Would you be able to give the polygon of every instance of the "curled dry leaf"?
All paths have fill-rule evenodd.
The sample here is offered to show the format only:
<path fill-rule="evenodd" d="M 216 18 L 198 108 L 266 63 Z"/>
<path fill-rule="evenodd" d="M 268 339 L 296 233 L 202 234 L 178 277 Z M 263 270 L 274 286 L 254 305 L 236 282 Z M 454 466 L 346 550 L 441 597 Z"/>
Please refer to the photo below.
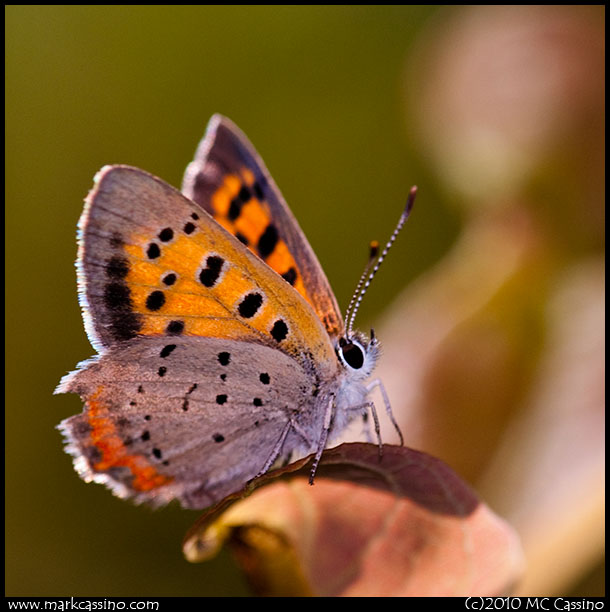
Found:
<path fill-rule="evenodd" d="M 307 477 L 311 464 L 310 456 L 252 482 L 252 488 L 269 485 L 237 503 L 238 495 L 226 499 L 206 512 L 186 536 L 184 554 L 191 561 L 201 561 L 213 556 L 225 540 L 231 545 L 256 591 L 265 595 L 305 595 L 416 596 L 481 594 L 495 595 L 507 592 L 520 573 L 522 558 L 520 544 L 512 528 L 495 515 L 449 467 L 436 458 L 405 447 L 386 446 L 381 460 L 376 445 L 355 443 L 341 445 L 324 453 L 314 485 L 309 487 Z"/>

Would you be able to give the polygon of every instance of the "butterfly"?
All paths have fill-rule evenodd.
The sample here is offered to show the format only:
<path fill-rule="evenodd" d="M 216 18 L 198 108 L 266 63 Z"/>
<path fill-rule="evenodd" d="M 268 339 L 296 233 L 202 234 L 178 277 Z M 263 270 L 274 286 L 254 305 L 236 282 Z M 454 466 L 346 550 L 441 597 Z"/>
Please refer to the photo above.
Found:
<path fill-rule="evenodd" d="M 377 337 L 352 330 L 353 317 L 368 285 L 409 213 L 416 193 L 413 187 L 398 226 L 381 255 L 375 247 L 350 305 L 347 325 L 320 264 L 264 164 L 244 134 L 227 118 L 214 114 L 192 162 L 186 170 L 181 193 L 159 179 L 139 169 L 120 165 L 103 167 L 96 176 L 79 222 L 77 271 L 79 295 L 87 335 L 98 353 L 62 379 L 56 393 L 77 392 L 86 403 L 83 412 L 59 424 L 78 474 L 85 480 L 105 483 L 116 495 L 159 506 L 177 498 L 185 508 L 204 508 L 245 487 L 248 482 L 282 462 L 314 452 L 311 483 L 323 451 L 358 416 L 372 412 L 381 450 L 378 419 L 370 393 L 379 386 L 390 416 L 390 403 L 379 381 L 367 382 L 380 355 Z"/>

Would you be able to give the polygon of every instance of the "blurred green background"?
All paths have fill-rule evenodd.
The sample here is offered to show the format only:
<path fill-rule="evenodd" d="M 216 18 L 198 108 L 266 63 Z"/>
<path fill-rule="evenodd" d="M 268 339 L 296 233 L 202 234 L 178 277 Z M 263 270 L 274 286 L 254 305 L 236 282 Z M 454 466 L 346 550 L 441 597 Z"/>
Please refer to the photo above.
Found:
<path fill-rule="evenodd" d="M 51 395 L 61 376 L 93 353 L 84 332 L 77 300 L 74 264 L 76 224 L 95 172 L 106 163 L 125 163 L 145 169 L 177 187 L 211 114 L 219 111 L 238 123 L 258 149 L 316 251 L 341 305 L 345 307 L 366 258 L 368 240 L 386 238 L 393 227 L 411 184 L 419 184 L 420 194 L 415 215 L 363 306 L 360 324 L 369 323 L 410 280 L 440 258 L 449 247 L 458 227 L 457 212 L 444 204 L 408 130 L 404 100 L 418 93 L 405 86 L 405 62 L 414 37 L 437 9 L 433 7 L 197 7 L 5 6 L 6 57 L 6 382 L 6 595 L 248 595 L 248 589 L 228 553 L 205 565 L 191 565 L 183 559 L 180 546 L 183 535 L 199 514 L 174 507 L 153 511 L 121 501 L 99 485 L 86 485 L 75 475 L 55 427 L 60 420 L 82 410 L 78 396 Z"/>

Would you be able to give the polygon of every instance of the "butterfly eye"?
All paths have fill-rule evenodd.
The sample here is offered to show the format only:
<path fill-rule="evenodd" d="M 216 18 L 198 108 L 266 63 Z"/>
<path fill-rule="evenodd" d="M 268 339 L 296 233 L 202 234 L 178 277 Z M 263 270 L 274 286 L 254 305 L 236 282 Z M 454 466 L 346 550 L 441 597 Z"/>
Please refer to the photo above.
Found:
<path fill-rule="evenodd" d="M 339 354 L 345 364 L 355 370 L 360 369 L 364 363 L 364 348 L 359 344 L 352 341 L 344 341 L 340 343 Z"/>

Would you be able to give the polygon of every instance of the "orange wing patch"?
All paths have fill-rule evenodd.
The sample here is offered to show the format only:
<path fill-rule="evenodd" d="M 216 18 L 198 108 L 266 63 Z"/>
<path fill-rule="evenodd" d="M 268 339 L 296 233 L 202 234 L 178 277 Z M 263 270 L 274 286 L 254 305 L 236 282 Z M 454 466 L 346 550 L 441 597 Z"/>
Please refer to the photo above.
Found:
<path fill-rule="evenodd" d="M 254 246 L 260 255 L 256 256 L 235 240 L 203 210 L 161 181 L 141 171 L 125 167 L 108 167 L 101 172 L 81 219 L 84 235 L 81 239 L 79 277 L 86 324 L 95 341 L 106 346 L 141 336 L 185 335 L 222 338 L 261 343 L 278 349 L 302 362 L 314 355 L 320 370 L 336 368 L 336 356 L 325 329 L 314 310 L 261 259 L 272 256 L 281 259 L 284 246 L 269 238 L 269 212 L 251 196 L 243 201 L 254 213 L 244 217 L 242 229 L 253 239 L 256 228 L 266 227 Z M 237 193 L 247 189 L 255 193 L 256 187 L 243 187 Z M 222 184 L 226 190 L 232 181 Z"/>
<path fill-rule="evenodd" d="M 246 167 L 242 167 L 237 174 L 226 174 L 222 183 L 211 197 L 212 215 L 216 221 L 245 245 L 256 255 L 260 257 L 275 271 L 294 287 L 307 301 L 311 303 L 295 260 L 273 221 L 269 207 L 265 201 L 263 191 L 258 184 L 252 171 Z"/>
<path fill-rule="evenodd" d="M 128 468 L 133 476 L 131 487 L 136 491 L 140 492 L 149 491 L 168 484 L 172 479 L 160 474 L 143 455 L 129 453 L 125 444 L 119 435 L 107 407 L 98 399 L 103 389 L 99 388 L 87 402 L 87 414 L 88 423 L 91 428 L 90 437 L 90 442 L 100 453 L 100 459 L 92 466 L 96 471 L 105 472 L 115 468 Z"/>
<path fill-rule="evenodd" d="M 271 272 L 262 276 L 260 270 L 253 270 L 242 248 L 205 224 L 205 219 L 192 212 L 189 217 L 171 226 L 162 227 L 153 233 L 127 233 L 121 246 L 124 258 L 107 265 L 108 276 L 120 276 L 117 286 L 123 288 L 124 294 L 119 293 L 119 304 L 112 303 L 117 320 L 134 316 L 134 330 L 141 335 L 189 335 L 240 340 L 262 341 L 294 355 L 301 355 L 303 343 L 318 337 L 318 323 L 314 313 L 305 311 L 297 304 L 297 296 L 287 288 L 279 294 L 277 289 L 285 285 Z M 247 219 L 236 219 L 235 224 L 252 237 L 254 230 L 268 224 L 266 211 L 260 203 L 251 201 L 246 204 L 253 210 Z M 282 241 L 275 244 L 268 256 L 279 265 L 295 262 Z M 331 349 L 323 343 L 323 356 Z"/>
<path fill-rule="evenodd" d="M 258 281 L 244 273 L 243 256 L 234 254 L 227 258 L 226 245 L 216 245 L 201 231 L 193 230 L 193 236 L 179 235 L 169 244 L 162 244 L 143 235 L 132 235 L 124 248 L 129 257 L 128 271 L 124 279 L 130 293 L 131 311 L 140 318 L 141 326 L 138 333 L 145 335 L 168 335 L 180 334 L 241 339 L 257 336 L 256 331 L 267 337 L 279 315 L 277 305 L 269 300 L 267 292 L 260 289 Z"/>

